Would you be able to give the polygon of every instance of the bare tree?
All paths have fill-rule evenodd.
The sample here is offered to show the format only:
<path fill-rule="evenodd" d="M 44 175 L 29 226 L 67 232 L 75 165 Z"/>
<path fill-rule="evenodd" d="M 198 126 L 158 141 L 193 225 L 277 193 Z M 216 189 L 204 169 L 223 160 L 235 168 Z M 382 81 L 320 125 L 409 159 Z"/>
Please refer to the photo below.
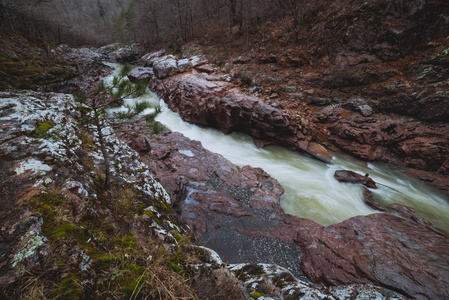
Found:
<path fill-rule="evenodd" d="M 294 24 L 295 42 L 299 42 L 299 32 L 303 16 L 304 16 L 306 10 L 305 10 L 307 2 L 304 0 L 278 0 L 279 2 L 280 7 L 286 12 L 286 14 L 292 18 Z"/>

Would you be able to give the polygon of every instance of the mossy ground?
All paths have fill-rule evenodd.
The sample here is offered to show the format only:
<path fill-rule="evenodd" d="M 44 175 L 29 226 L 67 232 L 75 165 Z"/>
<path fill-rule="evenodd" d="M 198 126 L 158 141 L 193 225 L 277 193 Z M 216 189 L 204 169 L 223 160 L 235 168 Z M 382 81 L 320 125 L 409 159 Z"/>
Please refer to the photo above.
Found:
<path fill-rule="evenodd" d="M 100 299 L 112 298 L 123 299 L 139 299 L 147 297 L 157 299 L 198 298 L 189 284 L 189 275 L 186 265 L 190 263 L 200 263 L 195 252 L 182 247 L 191 243 L 187 238 L 175 230 L 171 230 L 177 245 L 168 250 L 149 232 L 143 237 L 138 234 L 133 234 L 129 227 L 148 228 L 153 220 L 158 219 L 158 224 L 164 224 L 165 219 L 174 222 L 169 216 L 166 208 L 160 208 L 159 218 L 145 210 L 141 204 L 148 201 L 140 191 L 133 191 L 131 187 L 119 188 L 114 186 L 91 206 L 98 213 L 86 212 L 77 216 L 70 210 L 63 190 L 53 183 L 38 195 L 29 200 L 31 208 L 41 214 L 43 218 L 42 232 L 49 240 L 52 250 L 50 255 L 41 266 L 32 270 L 19 283 L 18 295 L 22 298 L 37 293 L 44 295 L 47 299 L 85 299 L 89 298 Z"/>
<path fill-rule="evenodd" d="M 42 41 L 30 41 L 17 34 L 11 33 L 2 29 L 0 32 L 0 46 L 1 50 L 0 59 L 0 90 L 10 89 L 14 88 L 21 89 L 35 89 L 41 86 L 59 83 L 78 75 L 78 71 L 76 67 L 69 64 L 62 58 L 51 53 L 50 49 L 53 45 L 47 44 Z"/>

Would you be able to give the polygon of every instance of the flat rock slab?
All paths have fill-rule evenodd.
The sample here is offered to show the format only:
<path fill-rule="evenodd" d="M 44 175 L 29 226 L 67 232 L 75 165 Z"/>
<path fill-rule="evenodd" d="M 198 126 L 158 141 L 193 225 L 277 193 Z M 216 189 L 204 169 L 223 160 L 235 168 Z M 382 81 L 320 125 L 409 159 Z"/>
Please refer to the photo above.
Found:
<path fill-rule="evenodd" d="M 241 168 L 234 165 L 220 155 L 211 152 L 203 148 L 199 142 L 193 141 L 176 132 L 146 138 L 151 146 L 151 151 L 143 155 L 143 159 L 150 167 L 174 200 L 174 208 L 184 222 L 188 224 L 196 235 L 206 246 L 214 249 L 227 263 L 255 262 L 274 263 L 289 268 L 296 276 L 300 276 L 299 265 L 299 252 L 293 241 L 294 235 L 290 235 L 295 223 L 299 224 L 301 219 L 286 215 L 280 207 L 280 200 L 283 190 L 279 183 L 261 169 L 247 166 Z M 134 148 L 142 153 L 148 148 L 145 142 L 133 144 Z M 276 232 L 284 232 L 283 235 L 272 235 Z M 292 224 L 286 223 L 293 220 Z"/>
<path fill-rule="evenodd" d="M 301 259 L 301 270 L 315 282 L 336 285 L 343 285 L 353 283 L 372 283 L 393 289 L 409 297 L 416 299 L 447 299 L 449 295 L 449 234 L 432 226 L 427 220 L 414 214 L 413 208 L 393 204 L 388 207 L 390 213 L 376 214 L 355 217 L 340 223 L 326 227 L 316 228 L 309 231 L 298 230 L 297 243 L 301 248 L 303 255 Z"/>

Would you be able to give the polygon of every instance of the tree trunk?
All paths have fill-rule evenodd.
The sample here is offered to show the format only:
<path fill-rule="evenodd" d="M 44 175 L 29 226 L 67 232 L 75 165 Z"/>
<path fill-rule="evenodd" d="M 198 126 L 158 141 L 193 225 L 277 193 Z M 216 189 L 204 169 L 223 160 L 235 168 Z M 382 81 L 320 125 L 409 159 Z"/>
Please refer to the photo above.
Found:
<path fill-rule="evenodd" d="M 102 153 L 104 160 L 104 166 L 105 178 L 103 186 L 103 189 L 106 190 L 110 187 L 110 160 L 109 155 L 106 150 L 106 147 L 104 137 L 102 131 L 102 126 L 100 118 L 98 112 L 97 108 L 94 105 L 93 111 L 94 109 L 94 120 L 96 128 L 97 128 L 98 136 L 100 144 L 100 149 Z"/>

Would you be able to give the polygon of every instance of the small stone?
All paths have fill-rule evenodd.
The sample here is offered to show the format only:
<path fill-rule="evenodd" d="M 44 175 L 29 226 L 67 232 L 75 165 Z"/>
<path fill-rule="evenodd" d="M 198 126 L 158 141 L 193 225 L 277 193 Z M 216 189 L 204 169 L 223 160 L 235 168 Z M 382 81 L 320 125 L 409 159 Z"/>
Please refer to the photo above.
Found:
<path fill-rule="evenodd" d="M 305 93 L 312 95 L 316 92 L 315 91 L 314 89 L 308 89 L 304 91 L 306 92 Z"/>
<path fill-rule="evenodd" d="M 252 60 L 249 58 L 244 56 L 240 56 L 235 60 L 232 62 L 235 64 L 246 64 L 250 62 Z"/>

